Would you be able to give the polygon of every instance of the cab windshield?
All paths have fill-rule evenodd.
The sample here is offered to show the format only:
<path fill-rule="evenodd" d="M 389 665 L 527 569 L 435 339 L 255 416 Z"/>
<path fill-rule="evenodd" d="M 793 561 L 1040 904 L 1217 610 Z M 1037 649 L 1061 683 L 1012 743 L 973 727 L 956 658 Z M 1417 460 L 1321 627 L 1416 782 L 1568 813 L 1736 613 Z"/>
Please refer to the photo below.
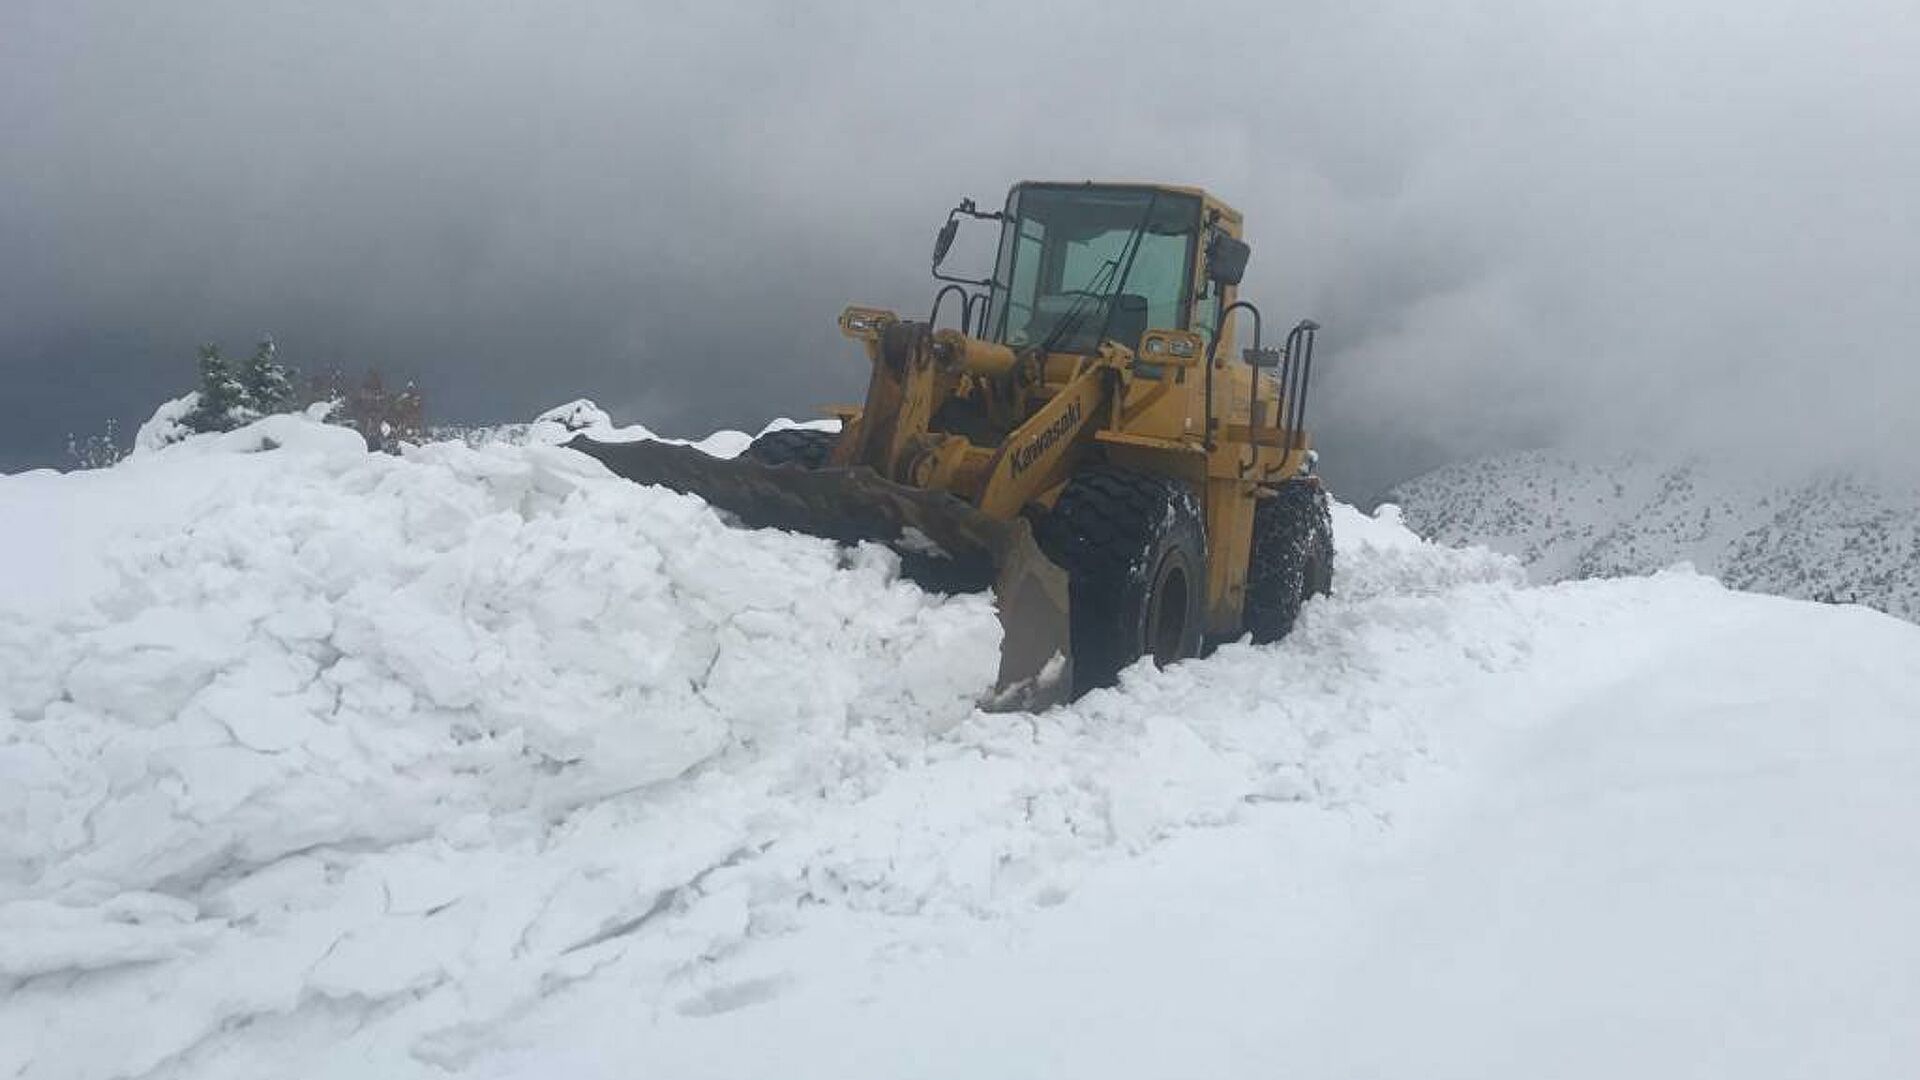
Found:
<path fill-rule="evenodd" d="M 1133 348 L 1147 328 L 1187 328 L 1194 242 L 1200 219 L 1199 198 L 1149 189 L 1066 186 L 1022 186 L 1010 198 L 993 281 L 993 339 L 1014 347 L 1042 345 L 1052 352 L 1092 353 L 1103 336 Z"/>

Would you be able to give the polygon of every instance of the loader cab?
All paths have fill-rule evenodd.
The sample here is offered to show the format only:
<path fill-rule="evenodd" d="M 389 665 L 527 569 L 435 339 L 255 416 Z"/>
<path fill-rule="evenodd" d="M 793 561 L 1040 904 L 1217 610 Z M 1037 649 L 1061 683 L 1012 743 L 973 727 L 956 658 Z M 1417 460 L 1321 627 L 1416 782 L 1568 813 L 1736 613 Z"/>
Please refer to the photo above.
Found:
<path fill-rule="evenodd" d="M 990 288 L 987 338 L 1016 349 L 1038 347 L 1049 353 L 1093 353 L 1104 338 L 1135 349 L 1148 328 L 1210 331 L 1218 296 L 1197 302 L 1206 284 L 1196 268 L 1208 222 L 1208 200 L 1196 191 L 1141 185 L 1023 183 L 1011 189 L 1002 218 L 1002 232 Z"/>

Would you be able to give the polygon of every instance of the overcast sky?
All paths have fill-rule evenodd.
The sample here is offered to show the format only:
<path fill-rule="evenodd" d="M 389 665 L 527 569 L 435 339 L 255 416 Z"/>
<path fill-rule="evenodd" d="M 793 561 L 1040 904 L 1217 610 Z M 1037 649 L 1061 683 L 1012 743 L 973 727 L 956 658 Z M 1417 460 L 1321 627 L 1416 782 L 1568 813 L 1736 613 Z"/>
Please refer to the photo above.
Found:
<path fill-rule="evenodd" d="M 859 395 L 863 366 L 832 322 L 850 300 L 925 310 L 930 237 L 959 196 L 996 204 L 1015 179 L 1142 178 L 1201 184 L 1243 209 L 1255 252 L 1247 289 L 1277 323 L 1312 314 L 1326 325 L 1312 417 L 1332 476 L 1361 499 L 1391 480 L 1462 455 L 1545 444 L 1703 446 L 1761 461 L 1876 460 L 1920 468 L 1920 214 L 1920 15 L 1910 2 L 1241 3 L 796 4 L 173 1 L 3 0 L 0 20 L 0 463 L 59 462 L 67 433 L 138 422 L 159 399 L 190 389 L 196 344 L 217 339 L 236 352 L 269 331 L 296 365 L 379 368 L 420 380 L 436 419 L 516 420 L 578 395 L 667 432 L 739 426 Z"/>

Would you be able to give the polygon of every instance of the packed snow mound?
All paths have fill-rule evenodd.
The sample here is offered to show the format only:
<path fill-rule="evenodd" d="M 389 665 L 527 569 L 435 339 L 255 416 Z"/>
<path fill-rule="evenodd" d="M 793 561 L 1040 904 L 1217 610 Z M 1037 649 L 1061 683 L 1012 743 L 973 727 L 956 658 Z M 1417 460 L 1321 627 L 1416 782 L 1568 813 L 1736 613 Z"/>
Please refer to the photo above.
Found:
<path fill-rule="evenodd" d="M 582 398 L 547 410 L 535 418 L 529 432 L 530 441 L 545 443 L 559 443 L 582 431 L 613 429 L 614 425 L 611 415 L 591 400 Z"/>
<path fill-rule="evenodd" d="M 588 458 L 565 449 L 427 446 L 398 457 L 368 454 L 355 433 L 296 417 L 271 417 L 232 433 L 179 443 L 123 477 L 166 467 L 199 472 L 197 505 L 161 508 L 158 528 L 131 527 L 101 557 L 117 580 L 54 617 L 15 608 L 0 623 L 0 939 L 0 979 L 164 957 L 205 936 L 194 906 L 269 867 L 277 875 L 311 849 L 367 849 L 452 834 L 486 834 L 501 814 L 556 818 L 596 799 L 669 781 L 729 753 L 842 734 L 849 725 L 953 726 L 995 673 L 998 626 L 985 597 L 934 598 L 897 578 L 897 560 L 881 547 L 843 549 L 813 538 L 730 529 L 700 501 L 614 479 Z"/>
<path fill-rule="evenodd" d="M 1734 587 L 1826 602 L 1858 603 L 1920 622 L 1920 486 L 1859 475 L 1833 474 L 1789 481 L 1753 473 L 1755 462 L 1733 466 L 1701 460 L 1674 462 L 1634 456 L 1593 459 L 1546 451 L 1531 451 L 1454 464 L 1400 485 L 1389 494 L 1418 532 L 1445 544 L 1484 544 L 1521 559 L 1538 582 L 1649 573 L 1684 561 Z"/>
<path fill-rule="evenodd" d="M 783 536 L 773 545 L 725 527 L 698 501 L 603 481 L 573 452 L 541 448 L 490 454 L 436 445 L 399 460 L 364 454 L 291 461 L 277 483 L 201 510 L 187 530 L 135 546 L 118 560 L 123 585 L 98 598 L 94 613 L 52 625 L 14 624 L 0 641 L 0 716 L 21 726 L 4 756 L 13 783 L 0 796 L 0 894 L 67 895 L 152 887 L 269 861 L 302 847 L 418 836 L 470 810 L 537 805 L 556 812 L 606 793 L 669 779 L 738 741 L 772 738 L 810 724 L 882 716 L 916 701 L 951 724 L 992 672 L 993 621 L 982 600 L 933 601 L 898 581 L 882 548 L 844 555 L 827 543 Z M 56 769 L 72 798 L 54 806 L 30 797 L 41 769 Z M 221 440 L 283 441 L 281 426 L 264 420 Z M 834 655 L 836 678 L 792 679 Z M 759 663 L 743 664 L 730 646 L 749 640 Z M 94 759 L 80 775 L 54 764 Z"/>

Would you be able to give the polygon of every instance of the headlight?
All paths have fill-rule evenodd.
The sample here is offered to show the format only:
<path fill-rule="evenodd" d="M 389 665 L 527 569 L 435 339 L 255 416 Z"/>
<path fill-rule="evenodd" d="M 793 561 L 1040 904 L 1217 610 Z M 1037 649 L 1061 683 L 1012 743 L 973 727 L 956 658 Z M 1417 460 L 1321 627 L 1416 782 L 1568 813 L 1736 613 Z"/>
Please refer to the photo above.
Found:
<path fill-rule="evenodd" d="M 1205 351 L 1201 337 L 1193 332 L 1171 329 L 1154 329 L 1146 332 L 1142 339 L 1139 352 L 1142 357 L 1156 364 L 1170 364 L 1183 367 L 1194 365 Z"/>
<path fill-rule="evenodd" d="M 855 306 L 851 306 L 844 310 L 838 321 L 843 334 L 850 338 L 865 340 L 876 340 L 888 325 L 898 321 L 897 315 L 890 311 Z"/>

